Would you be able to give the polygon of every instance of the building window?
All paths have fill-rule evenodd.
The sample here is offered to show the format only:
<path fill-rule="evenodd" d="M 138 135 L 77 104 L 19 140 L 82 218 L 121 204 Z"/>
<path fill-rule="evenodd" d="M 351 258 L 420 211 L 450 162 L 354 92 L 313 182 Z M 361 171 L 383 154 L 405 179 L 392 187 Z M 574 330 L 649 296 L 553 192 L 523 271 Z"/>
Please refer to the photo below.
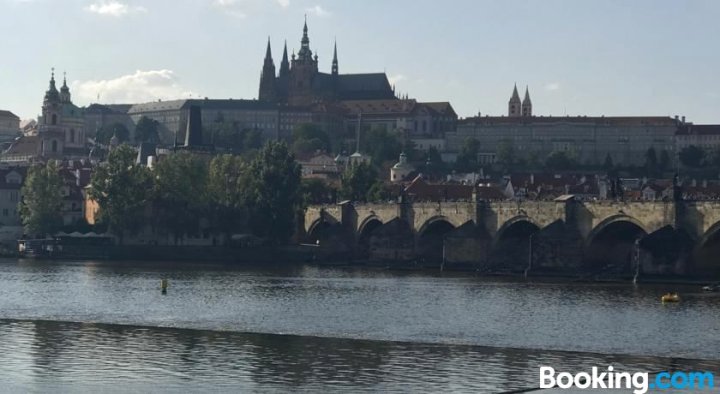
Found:
<path fill-rule="evenodd" d="M 58 149 L 57 142 L 56 140 L 53 140 L 51 146 L 51 151 L 54 153 L 56 153 Z"/>
<path fill-rule="evenodd" d="M 57 123 L 57 116 L 56 114 L 52 114 L 51 120 L 51 124 L 54 125 L 58 124 Z"/>
<path fill-rule="evenodd" d="M 75 131 L 76 130 L 72 129 L 70 131 L 70 142 L 73 143 L 75 142 Z"/>
<path fill-rule="evenodd" d="M 3 215 L 4 217 L 8 217 L 9 216 L 9 212 L 7 208 L 3 209 Z"/>

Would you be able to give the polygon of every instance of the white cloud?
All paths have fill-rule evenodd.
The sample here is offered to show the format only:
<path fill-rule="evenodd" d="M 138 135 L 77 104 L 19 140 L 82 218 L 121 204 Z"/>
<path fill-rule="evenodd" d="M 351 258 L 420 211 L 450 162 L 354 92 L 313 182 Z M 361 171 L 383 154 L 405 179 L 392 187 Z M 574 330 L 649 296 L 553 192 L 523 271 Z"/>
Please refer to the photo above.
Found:
<path fill-rule="evenodd" d="M 231 16 L 239 18 L 244 18 L 248 15 L 242 10 L 238 0 L 214 0 L 213 3 L 214 6 L 223 10 L 223 12 Z"/>
<path fill-rule="evenodd" d="M 290 0 L 277 0 L 278 4 L 283 8 L 285 8 L 289 7 L 290 4 Z"/>
<path fill-rule="evenodd" d="M 394 75 L 390 75 L 389 74 L 388 79 L 391 85 L 395 85 L 399 82 L 405 80 L 407 80 L 407 77 L 405 75 L 401 74 L 398 74 Z"/>
<path fill-rule="evenodd" d="M 141 6 L 133 6 L 113 0 L 104 0 L 88 5 L 84 10 L 101 15 L 108 16 L 119 17 L 131 13 L 147 12 L 147 9 Z"/>
<path fill-rule="evenodd" d="M 560 89 L 560 87 L 559 83 L 555 82 L 551 82 L 553 83 L 549 83 L 544 86 L 545 90 L 552 91 L 556 91 Z"/>
<path fill-rule="evenodd" d="M 314 7 L 308 8 L 306 10 L 308 13 L 313 14 L 319 17 L 331 16 L 330 15 L 331 13 L 319 5 L 315 5 Z"/>
<path fill-rule="evenodd" d="M 102 103 L 137 103 L 150 101 L 187 98 L 191 96 L 199 96 L 190 90 L 181 86 L 176 75 L 172 70 L 163 69 L 161 70 L 150 70 L 146 71 L 138 70 L 133 74 L 125 75 L 116 78 L 104 80 L 75 81 L 71 84 L 74 97 L 80 102 L 90 103 L 96 102 L 98 95 Z"/>

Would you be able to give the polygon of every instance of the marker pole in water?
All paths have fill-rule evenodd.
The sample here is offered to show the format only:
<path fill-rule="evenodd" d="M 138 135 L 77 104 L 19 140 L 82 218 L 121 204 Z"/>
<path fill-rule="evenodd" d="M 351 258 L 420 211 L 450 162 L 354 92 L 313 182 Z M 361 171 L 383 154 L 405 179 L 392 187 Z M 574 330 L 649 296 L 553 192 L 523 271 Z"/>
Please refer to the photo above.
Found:
<path fill-rule="evenodd" d="M 167 279 L 162 279 L 161 282 L 161 290 L 162 294 L 166 294 L 167 293 L 168 281 Z"/>

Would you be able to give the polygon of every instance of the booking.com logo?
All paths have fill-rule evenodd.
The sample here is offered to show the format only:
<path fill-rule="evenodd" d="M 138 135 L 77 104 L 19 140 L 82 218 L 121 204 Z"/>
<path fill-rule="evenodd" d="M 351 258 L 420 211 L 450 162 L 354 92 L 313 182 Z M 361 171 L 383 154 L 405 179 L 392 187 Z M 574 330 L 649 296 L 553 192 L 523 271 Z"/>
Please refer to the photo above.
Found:
<path fill-rule="evenodd" d="M 710 372 L 685 372 L 679 371 L 671 372 L 665 371 L 657 373 L 653 381 L 651 381 L 649 372 L 615 372 L 613 365 L 601 372 L 598 367 L 592 367 L 590 372 L 581 372 L 573 374 L 568 372 L 557 373 L 553 367 L 541 366 L 539 373 L 541 389 L 555 388 L 566 389 L 572 388 L 581 389 L 633 389 L 634 394 L 643 394 L 651 390 L 665 390 L 669 389 L 699 391 L 710 390 L 714 389 L 714 375 Z"/>

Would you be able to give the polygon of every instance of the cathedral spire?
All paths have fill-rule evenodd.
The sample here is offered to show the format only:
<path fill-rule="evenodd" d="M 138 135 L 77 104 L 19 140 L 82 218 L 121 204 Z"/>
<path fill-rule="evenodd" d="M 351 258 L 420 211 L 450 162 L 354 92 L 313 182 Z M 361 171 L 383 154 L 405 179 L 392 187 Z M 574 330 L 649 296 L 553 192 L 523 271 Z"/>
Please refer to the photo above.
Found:
<path fill-rule="evenodd" d="M 521 103 L 518 92 L 516 83 L 511 97 L 508 104 L 508 117 L 517 117 L 521 116 Z"/>
<path fill-rule="evenodd" d="M 281 77 L 285 76 L 289 74 L 289 64 L 287 48 L 287 41 L 285 41 L 284 45 L 283 54 L 280 67 L 280 75 Z"/>
<path fill-rule="evenodd" d="M 332 74 L 334 75 L 338 75 L 338 67 L 337 48 L 337 42 L 335 39 L 334 48 L 333 58 L 332 65 Z"/>
<path fill-rule="evenodd" d="M 532 105 L 529 94 L 529 89 L 527 85 L 526 84 L 526 89 L 525 96 L 522 102 L 522 116 L 526 117 L 527 116 L 532 116 Z"/>
<path fill-rule="evenodd" d="M 301 47 L 298 53 L 298 59 L 301 61 L 312 61 L 313 59 L 312 52 L 310 48 L 309 42 L 307 22 L 307 16 L 305 16 L 305 21 L 303 29 L 303 36 L 301 40 Z"/>
<path fill-rule="evenodd" d="M 517 86 L 515 83 L 513 93 L 510 101 L 517 101 L 519 102 L 520 100 L 517 88 Z"/>
<path fill-rule="evenodd" d="M 276 87 L 275 89 L 276 81 L 275 66 L 273 61 L 270 41 L 270 37 L 268 38 L 267 48 L 260 80 L 260 86 L 258 98 L 262 101 L 273 101 L 276 97 Z"/>
<path fill-rule="evenodd" d="M 271 45 L 270 38 L 268 35 L 268 40 L 267 45 L 265 59 L 265 63 L 268 63 L 268 59 L 271 63 L 272 62 L 272 58 Z"/>

